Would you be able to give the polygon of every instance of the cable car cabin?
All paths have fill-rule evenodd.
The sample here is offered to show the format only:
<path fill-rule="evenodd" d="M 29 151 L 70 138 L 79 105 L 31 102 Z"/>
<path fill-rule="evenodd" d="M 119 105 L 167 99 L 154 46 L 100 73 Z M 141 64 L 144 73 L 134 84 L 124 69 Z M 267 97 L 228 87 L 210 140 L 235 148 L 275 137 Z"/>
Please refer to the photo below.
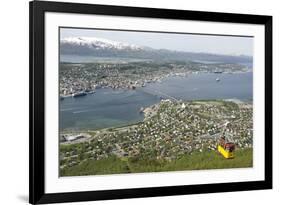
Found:
<path fill-rule="evenodd" d="M 225 142 L 225 138 L 223 136 L 220 140 L 218 147 L 218 152 L 222 154 L 222 156 L 226 158 L 227 159 L 235 158 L 234 157 L 235 144 L 230 142 Z"/>

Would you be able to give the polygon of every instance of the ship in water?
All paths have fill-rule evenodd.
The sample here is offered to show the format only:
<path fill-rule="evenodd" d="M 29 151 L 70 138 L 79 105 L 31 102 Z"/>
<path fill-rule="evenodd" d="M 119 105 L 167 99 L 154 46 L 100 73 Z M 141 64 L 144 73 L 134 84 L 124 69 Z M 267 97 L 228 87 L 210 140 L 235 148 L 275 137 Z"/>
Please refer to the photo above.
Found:
<path fill-rule="evenodd" d="M 213 72 L 213 73 L 218 74 L 222 74 L 224 72 L 220 69 L 216 68 Z"/>
<path fill-rule="evenodd" d="M 87 95 L 87 93 L 85 92 L 80 92 L 76 93 L 74 93 L 73 92 L 72 97 L 79 97 Z"/>
<path fill-rule="evenodd" d="M 216 81 L 219 82 L 221 80 L 218 78 L 216 78 Z"/>
<path fill-rule="evenodd" d="M 139 111 L 139 113 L 143 113 L 144 111 L 144 107 L 141 107 Z"/>

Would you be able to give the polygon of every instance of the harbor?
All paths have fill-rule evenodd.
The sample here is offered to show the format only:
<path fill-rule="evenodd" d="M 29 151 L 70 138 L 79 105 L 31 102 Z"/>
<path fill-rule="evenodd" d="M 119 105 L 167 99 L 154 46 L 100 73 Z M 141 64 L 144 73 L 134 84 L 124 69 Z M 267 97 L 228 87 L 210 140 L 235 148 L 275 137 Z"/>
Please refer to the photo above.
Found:
<path fill-rule="evenodd" d="M 162 80 L 161 82 L 147 83 L 145 87 L 139 87 L 133 90 L 122 89 L 102 88 L 96 89 L 95 93 L 86 95 L 82 97 L 68 97 L 60 101 L 60 130 L 77 130 L 100 129 L 110 127 L 121 126 L 142 121 L 144 116 L 140 110 L 157 103 L 164 99 L 179 100 L 224 99 L 235 99 L 243 101 L 248 101 L 252 99 L 253 81 L 252 72 L 247 73 L 227 74 L 225 73 L 219 74 L 220 82 L 217 83 L 218 74 L 210 73 L 193 74 L 184 77 L 178 76 L 171 76 Z"/>

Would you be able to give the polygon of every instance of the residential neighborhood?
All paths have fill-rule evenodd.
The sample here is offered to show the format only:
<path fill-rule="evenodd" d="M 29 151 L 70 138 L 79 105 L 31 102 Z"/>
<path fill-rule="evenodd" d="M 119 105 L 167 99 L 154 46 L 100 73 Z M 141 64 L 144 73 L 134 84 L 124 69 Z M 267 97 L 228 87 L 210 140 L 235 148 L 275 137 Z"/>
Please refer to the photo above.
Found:
<path fill-rule="evenodd" d="M 197 152 L 214 152 L 217 146 L 218 140 L 224 129 L 226 137 L 235 143 L 239 149 L 252 148 L 253 144 L 253 129 L 252 116 L 253 112 L 252 105 L 248 103 L 238 103 L 220 100 L 210 101 L 174 101 L 166 99 L 143 110 L 145 117 L 143 121 L 134 125 L 116 128 L 110 128 L 88 132 L 78 135 L 90 135 L 91 137 L 78 138 L 77 141 L 73 140 L 69 140 L 61 141 L 60 164 L 61 169 L 73 166 L 87 160 L 101 160 L 113 155 L 122 158 L 126 157 L 142 159 L 163 159 L 169 161 L 179 158 L 183 155 L 191 155 Z M 77 133 L 72 133 L 72 135 L 77 135 Z M 227 123 L 227 128 L 224 127 Z"/>
<path fill-rule="evenodd" d="M 190 62 L 173 61 L 169 62 L 146 61 L 134 62 L 123 61 L 122 63 L 118 62 L 100 63 L 85 63 L 81 64 L 71 63 L 60 63 L 60 96 L 63 97 L 74 95 L 81 92 L 88 93 L 92 93 L 98 88 L 109 87 L 115 89 L 134 89 L 138 87 L 143 87 L 148 83 L 157 82 L 166 77 L 173 76 L 185 76 L 194 73 L 198 74 L 203 72 L 218 73 L 225 72 L 223 73 L 246 72 L 250 69 L 249 68 L 239 64 L 228 64 L 224 63 L 208 64 L 190 61 Z"/>

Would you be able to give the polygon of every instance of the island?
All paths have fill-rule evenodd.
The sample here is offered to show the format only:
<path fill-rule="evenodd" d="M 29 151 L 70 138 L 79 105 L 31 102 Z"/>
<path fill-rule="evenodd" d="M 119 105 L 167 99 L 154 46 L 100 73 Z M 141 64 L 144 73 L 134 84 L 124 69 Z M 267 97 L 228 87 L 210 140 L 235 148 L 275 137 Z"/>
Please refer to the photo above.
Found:
<path fill-rule="evenodd" d="M 164 99 L 158 103 L 143 109 L 144 120 L 138 123 L 121 127 L 115 127 L 97 130 L 73 131 L 60 132 L 60 176 L 67 176 L 110 174 L 186 170 L 210 169 L 252 167 L 253 137 L 253 107 L 251 103 L 229 100 L 206 100 L 188 101 Z M 236 158 L 231 160 L 223 160 L 216 150 L 218 141 L 222 133 L 229 139 L 236 144 Z"/>
<path fill-rule="evenodd" d="M 88 93 L 93 93 L 94 89 L 107 87 L 115 89 L 135 89 L 139 87 L 144 87 L 148 83 L 158 82 L 165 77 L 174 76 L 186 76 L 190 74 L 207 73 L 215 73 L 217 74 L 226 73 L 249 72 L 251 69 L 245 65 L 233 63 L 212 63 L 210 64 L 192 61 L 172 61 L 142 60 L 139 59 L 134 61 L 127 60 L 117 61 L 90 63 L 60 63 L 60 97 L 74 96 L 78 95 L 81 96 Z"/>

